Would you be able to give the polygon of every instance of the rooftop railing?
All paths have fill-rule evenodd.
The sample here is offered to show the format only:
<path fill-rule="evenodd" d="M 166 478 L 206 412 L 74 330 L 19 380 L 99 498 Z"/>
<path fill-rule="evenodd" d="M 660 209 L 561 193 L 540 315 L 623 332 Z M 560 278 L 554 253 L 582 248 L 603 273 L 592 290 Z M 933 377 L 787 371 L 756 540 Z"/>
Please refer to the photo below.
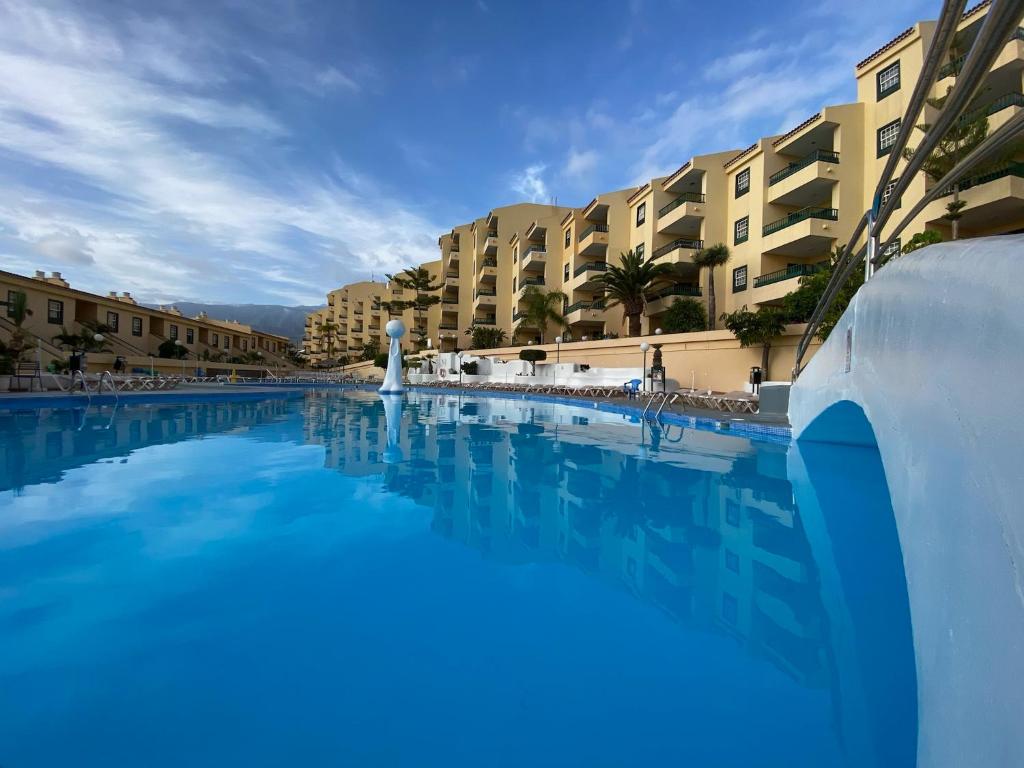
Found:
<path fill-rule="evenodd" d="M 573 273 L 574 276 L 578 276 L 588 271 L 606 271 L 608 267 L 607 263 L 602 261 L 592 261 L 583 264 L 576 268 Z"/>
<path fill-rule="evenodd" d="M 764 225 L 762 233 L 764 237 L 798 223 L 809 219 L 838 220 L 838 210 L 834 208 L 814 207 L 808 207 L 792 213 L 783 218 L 765 225 Z"/>
<path fill-rule="evenodd" d="M 688 202 L 701 203 L 705 203 L 705 194 L 693 192 L 685 192 L 661 208 L 658 212 L 659 217 L 663 216 L 680 206 Z"/>
<path fill-rule="evenodd" d="M 703 248 L 703 241 L 684 238 L 678 238 L 652 252 L 652 258 L 657 259 L 677 249 L 691 249 L 698 250 Z"/>
<path fill-rule="evenodd" d="M 785 168 L 771 175 L 768 181 L 768 185 L 771 186 L 787 178 L 802 169 L 818 161 L 839 164 L 839 154 L 835 151 L 823 149 L 818 149 L 795 162 L 791 163 Z"/>
<path fill-rule="evenodd" d="M 578 242 L 582 242 L 587 237 L 591 234 L 596 232 L 601 233 L 608 233 L 610 228 L 606 225 L 600 224 L 593 224 L 582 231 L 578 238 Z"/>

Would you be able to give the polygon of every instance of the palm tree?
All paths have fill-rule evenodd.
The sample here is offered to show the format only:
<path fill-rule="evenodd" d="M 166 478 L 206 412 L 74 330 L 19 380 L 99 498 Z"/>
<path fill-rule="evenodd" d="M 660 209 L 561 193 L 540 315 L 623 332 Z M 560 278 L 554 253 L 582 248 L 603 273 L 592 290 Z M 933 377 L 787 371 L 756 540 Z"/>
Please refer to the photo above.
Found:
<path fill-rule="evenodd" d="M 528 324 L 539 329 L 540 335 L 540 342 L 544 344 L 544 338 L 548 324 L 553 324 L 561 328 L 568 327 L 565 318 L 561 311 L 568 299 L 567 295 L 560 291 L 544 292 L 535 285 L 528 285 L 524 291 L 521 300 L 526 306 L 522 311 L 522 316 Z"/>
<path fill-rule="evenodd" d="M 658 283 L 669 281 L 675 272 L 671 264 L 656 264 L 653 257 L 645 261 L 642 256 L 631 250 L 620 255 L 621 265 L 608 264 L 607 269 L 596 280 L 602 287 L 606 301 L 605 307 L 610 308 L 618 305 L 622 306 L 629 336 L 636 336 L 641 334 L 641 320 L 646 304 L 645 293 Z"/>
<path fill-rule="evenodd" d="M 699 268 L 708 270 L 708 330 L 715 330 L 716 314 L 716 305 L 714 271 L 718 267 L 724 265 L 730 258 L 729 248 L 723 243 L 719 243 L 700 250 L 694 255 L 694 262 Z"/>
<path fill-rule="evenodd" d="M 331 359 L 335 341 L 335 334 L 338 327 L 333 321 L 325 320 L 319 324 L 318 330 L 322 336 L 322 342 L 326 350 L 327 357 Z"/>
<path fill-rule="evenodd" d="M 15 361 L 19 360 L 27 345 L 26 333 L 23 327 L 25 320 L 33 314 L 27 305 L 27 293 L 20 291 L 15 291 L 11 301 L 0 303 L 8 307 L 8 316 L 15 327 L 11 333 L 10 343 L 7 347 L 7 353 L 12 356 Z"/>

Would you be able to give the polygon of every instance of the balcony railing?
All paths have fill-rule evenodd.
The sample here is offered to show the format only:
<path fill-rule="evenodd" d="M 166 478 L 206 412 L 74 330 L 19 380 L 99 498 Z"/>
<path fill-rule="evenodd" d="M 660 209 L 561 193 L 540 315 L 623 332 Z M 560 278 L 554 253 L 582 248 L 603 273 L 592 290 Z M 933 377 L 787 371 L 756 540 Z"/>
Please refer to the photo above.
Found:
<path fill-rule="evenodd" d="M 606 225 L 598 224 L 594 224 L 584 229 L 580 234 L 578 238 L 578 242 L 582 242 L 587 237 L 591 234 L 596 232 L 603 233 L 608 233 L 610 228 Z"/>
<path fill-rule="evenodd" d="M 948 63 L 939 69 L 938 74 L 938 80 L 959 74 L 966 58 L 966 53 Z M 1011 42 L 1014 40 L 1024 40 L 1024 27 L 1018 27 L 1011 35 L 1007 42 Z"/>
<path fill-rule="evenodd" d="M 541 245 L 529 245 L 521 255 L 521 259 L 524 259 L 532 254 L 537 254 L 541 257 L 546 256 L 546 247 Z"/>
<path fill-rule="evenodd" d="M 645 294 L 645 297 L 648 302 L 653 302 L 665 298 L 673 296 L 698 297 L 702 296 L 702 291 L 700 287 L 695 285 L 676 285 L 658 291 Z"/>
<path fill-rule="evenodd" d="M 493 267 L 497 267 L 498 263 L 496 258 L 488 257 L 481 260 L 480 264 L 480 268 Z"/>
<path fill-rule="evenodd" d="M 993 181 L 1010 176 L 1014 176 L 1020 178 L 1024 178 L 1024 162 L 1012 162 L 1003 166 L 988 173 L 966 179 L 959 183 L 959 189 L 962 191 Z M 952 187 L 943 193 L 944 197 L 953 194 Z"/>
<path fill-rule="evenodd" d="M 452 297 L 446 296 L 442 298 L 442 304 L 453 304 L 458 305 L 459 301 L 457 297 Z"/>
<path fill-rule="evenodd" d="M 439 330 L 458 330 L 458 326 L 457 323 L 439 323 Z"/>
<path fill-rule="evenodd" d="M 834 221 L 838 219 L 838 210 L 834 208 L 808 207 L 792 213 L 782 219 L 775 221 L 763 226 L 762 235 L 767 236 L 788 227 L 808 219 L 815 219 L 830 220 Z"/>
<path fill-rule="evenodd" d="M 658 212 L 659 217 L 663 216 L 680 206 L 688 202 L 701 203 L 705 203 L 705 196 L 703 193 L 689 192 L 685 192 L 662 208 Z"/>
<path fill-rule="evenodd" d="M 458 279 L 460 275 L 456 272 L 452 273 L 446 273 L 445 278 L 448 279 Z"/>
<path fill-rule="evenodd" d="M 607 263 L 602 261 L 594 261 L 585 263 L 576 268 L 573 273 L 574 276 L 578 276 L 588 271 L 606 271 L 608 267 Z"/>
<path fill-rule="evenodd" d="M 1024 107 L 1024 94 L 1018 93 L 1007 93 L 986 106 L 974 110 L 961 116 L 959 119 L 964 122 L 971 122 L 983 116 L 990 116 L 1010 107 L 1019 106 Z"/>
<path fill-rule="evenodd" d="M 487 316 L 483 317 L 474 318 L 471 324 L 473 326 L 492 326 L 496 325 L 496 316 Z"/>
<path fill-rule="evenodd" d="M 524 288 L 528 286 L 541 286 L 545 285 L 545 278 L 541 276 L 536 277 L 528 278 L 523 278 L 520 282 L 520 289 Z"/>
<path fill-rule="evenodd" d="M 839 164 L 839 154 L 835 151 L 823 149 L 818 149 L 799 160 L 790 164 L 785 168 L 771 175 L 768 181 L 769 187 L 787 178 L 807 166 L 819 161 Z"/>
<path fill-rule="evenodd" d="M 754 287 L 757 288 L 815 273 L 822 269 L 822 265 L 816 264 L 796 264 L 754 278 Z"/>
<path fill-rule="evenodd" d="M 577 310 L 602 310 L 605 308 L 605 304 L 604 300 L 596 300 L 592 301 L 578 301 L 566 307 L 564 314 L 567 315 Z"/>
<path fill-rule="evenodd" d="M 679 248 L 699 250 L 703 247 L 703 241 L 683 238 L 679 238 L 653 251 L 652 255 L 652 259 L 657 259 Z"/>
<path fill-rule="evenodd" d="M 496 296 L 496 289 L 477 289 L 474 293 L 474 297 L 478 298 L 482 296 Z"/>

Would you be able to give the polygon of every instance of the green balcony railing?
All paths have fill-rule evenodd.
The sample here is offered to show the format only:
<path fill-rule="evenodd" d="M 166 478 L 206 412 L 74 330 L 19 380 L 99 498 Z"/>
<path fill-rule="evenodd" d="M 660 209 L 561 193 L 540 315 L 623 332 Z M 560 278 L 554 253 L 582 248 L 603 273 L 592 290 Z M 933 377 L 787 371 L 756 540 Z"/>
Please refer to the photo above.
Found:
<path fill-rule="evenodd" d="M 834 208 L 812 207 L 808 207 L 792 213 L 783 218 L 765 225 L 762 231 L 763 236 L 767 236 L 798 223 L 809 219 L 838 220 L 838 210 Z"/>
<path fill-rule="evenodd" d="M 658 212 L 659 217 L 663 216 L 680 206 L 688 202 L 701 203 L 705 203 L 705 196 L 703 193 L 689 192 L 685 192 L 662 208 Z"/>
<path fill-rule="evenodd" d="M 488 257 L 480 260 L 480 267 L 481 269 L 489 267 L 497 267 L 498 264 L 496 259 L 492 257 Z"/>
<path fill-rule="evenodd" d="M 459 274 L 457 273 L 448 273 L 444 276 L 446 280 L 455 280 L 459 278 Z"/>
<path fill-rule="evenodd" d="M 818 149 L 795 162 L 791 163 L 785 168 L 771 175 L 768 181 L 769 186 L 773 185 L 787 178 L 802 169 L 818 161 L 839 164 L 839 154 L 831 150 L 822 149 Z"/>
<path fill-rule="evenodd" d="M 546 254 L 546 248 L 542 245 L 529 245 L 521 255 L 522 260 L 526 258 L 532 254 L 536 254 L 540 257 L 544 257 Z"/>
<path fill-rule="evenodd" d="M 966 179 L 960 182 L 959 189 L 962 191 L 1000 179 L 1011 176 L 1020 178 L 1024 178 L 1024 162 L 1011 162 L 988 173 Z M 943 193 L 944 197 L 953 194 L 952 187 Z"/>
<path fill-rule="evenodd" d="M 605 307 L 605 301 L 598 299 L 600 300 L 586 301 L 578 301 L 566 307 L 563 314 L 567 315 L 577 310 L 603 310 Z"/>
<path fill-rule="evenodd" d="M 442 298 L 442 304 L 449 304 L 456 305 L 460 302 L 457 297 L 446 297 L 448 296 Z"/>
<path fill-rule="evenodd" d="M 815 273 L 822 269 L 822 265 L 818 264 L 797 264 L 795 265 L 790 265 L 786 268 L 770 272 L 754 278 L 754 287 L 757 288 Z"/>
<path fill-rule="evenodd" d="M 594 224 L 584 229 L 580 234 L 578 238 L 578 242 L 581 242 L 592 233 L 608 233 L 610 228 L 606 225 L 598 224 Z"/>
<path fill-rule="evenodd" d="M 1024 94 L 1018 93 L 1007 93 L 987 105 L 971 111 L 962 115 L 959 119 L 964 122 L 971 122 L 983 116 L 990 116 L 1010 107 L 1024 107 Z"/>
<path fill-rule="evenodd" d="M 687 249 L 698 250 L 703 248 L 703 241 L 684 238 L 678 238 L 663 246 L 653 251 L 652 258 L 656 259 L 668 254 L 677 249 Z"/>
<path fill-rule="evenodd" d="M 488 238 L 486 239 L 497 238 L 499 232 L 495 231 L 489 231 L 486 236 Z"/>
<path fill-rule="evenodd" d="M 528 278 L 523 278 L 520 282 L 520 289 L 524 288 L 528 286 L 541 286 L 545 285 L 545 278 L 541 276 L 536 277 Z"/>
<path fill-rule="evenodd" d="M 441 330 L 458 330 L 458 326 L 457 323 L 440 323 L 438 327 Z"/>
<path fill-rule="evenodd" d="M 578 276 L 588 271 L 606 271 L 608 267 L 607 262 L 591 261 L 583 264 L 576 268 L 573 273 L 574 276 Z"/>
<path fill-rule="evenodd" d="M 657 291 L 645 294 L 645 297 L 648 302 L 652 302 L 669 297 L 679 296 L 688 297 L 702 297 L 702 289 L 698 285 L 680 284 Z"/>
<path fill-rule="evenodd" d="M 966 58 L 966 53 L 949 62 L 939 69 L 938 74 L 938 81 L 946 77 L 958 75 L 963 65 Z M 1007 42 L 1011 42 L 1015 40 L 1024 40 L 1024 27 L 1018 27 L 1010 36 Z"/>
<path fill-rule="evenodd" d="M 487 316 L 481 317 L 474 318 L 471 324 L 473 326 L 492 326 L 496 325 L 496 316 Z"/>
<path fill-rule="evenodd" d="M 496 289 L 477 289 L 474 294 L 475 298 L 484 297 L 491 297 L 496 296 Z"/>

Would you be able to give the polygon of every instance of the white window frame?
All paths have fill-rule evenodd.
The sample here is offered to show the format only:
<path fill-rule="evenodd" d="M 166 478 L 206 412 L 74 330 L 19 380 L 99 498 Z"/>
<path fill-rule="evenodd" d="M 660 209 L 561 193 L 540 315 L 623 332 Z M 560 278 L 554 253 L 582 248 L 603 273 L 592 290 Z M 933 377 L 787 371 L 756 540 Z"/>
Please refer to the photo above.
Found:
<path fill-rule="evenodd" d="M 883 69 L 877 74 L 877 93 L 880 98 L 900 88 L 901 84 L 901 78 L 900 63 L 897 59 L 897 61 Z"/>
<path fill-rule="evenodd" d="M 877 132 L 877 147 L 878 155 L 881 156 L 888 153 L 895 144 L 901 128 L 901 121 L 898 119 L 880 127 Z"/>
<path fill-rule="evenodd" d="M 750 168 L 745 168 L 737 173 L 735 184 L 735 197 L 739 197 L 749 192 L 750 190 L 750 179 L 751 177 Z"/>

